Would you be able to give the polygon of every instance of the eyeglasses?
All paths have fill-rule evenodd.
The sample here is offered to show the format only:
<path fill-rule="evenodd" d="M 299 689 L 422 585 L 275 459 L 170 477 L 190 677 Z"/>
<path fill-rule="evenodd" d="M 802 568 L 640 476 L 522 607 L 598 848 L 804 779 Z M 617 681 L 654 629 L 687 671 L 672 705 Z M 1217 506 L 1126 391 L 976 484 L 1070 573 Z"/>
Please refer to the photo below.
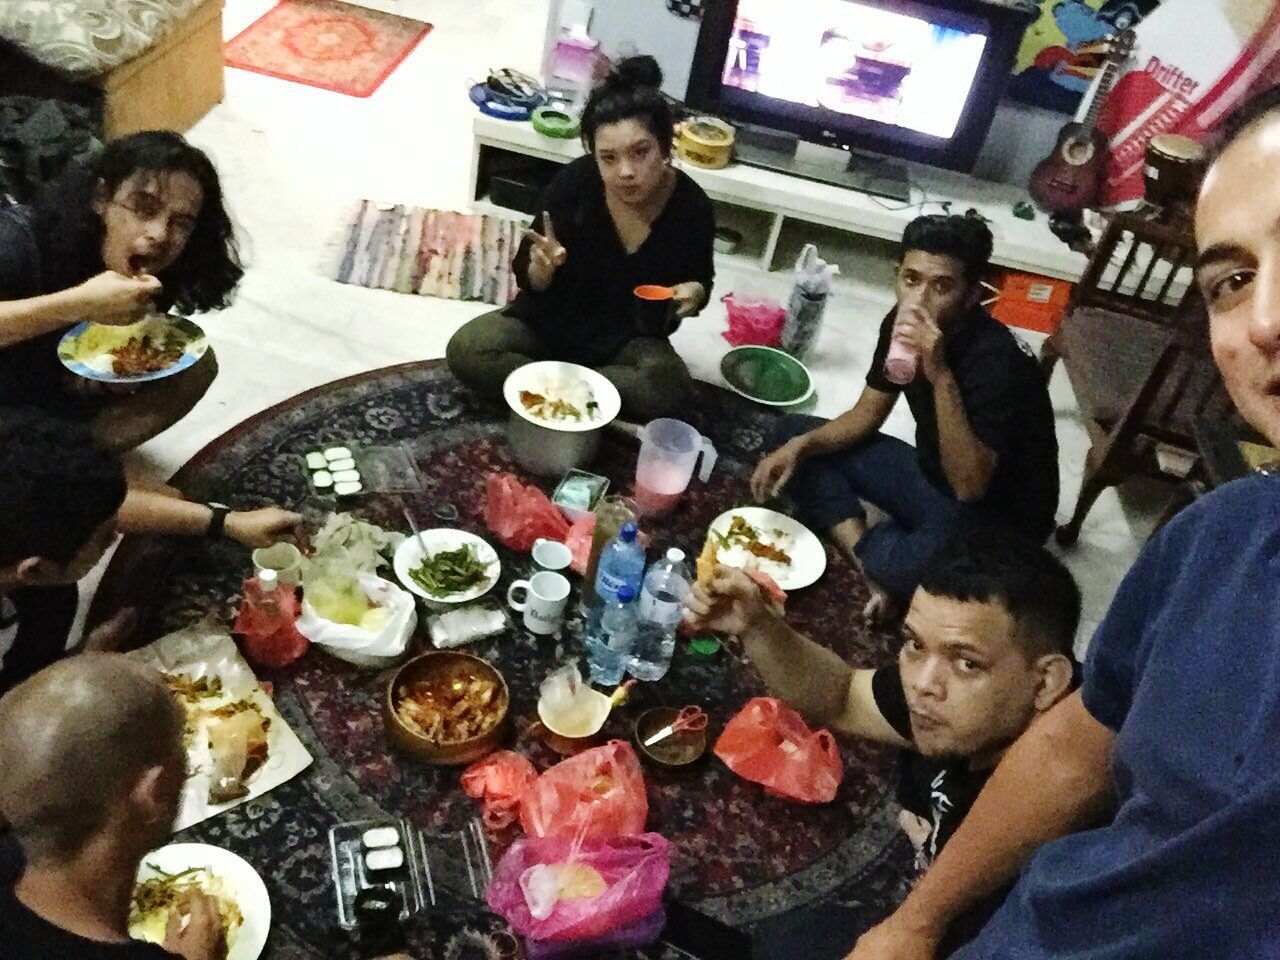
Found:
<path fill-rule="evenodd" d="M 143 191 L 135 191 L 126 199 L 113 199 L 111 203 L 131 213 L 136 217 L 144 221 L 154 221 L 165 213 L 167 208 L 164 200 L 155 194 Z M 166 231 L 181 240 L 189 239 L 197 225 L 197 217 L 185 214 L 172 214 L 167 218 Z"/>

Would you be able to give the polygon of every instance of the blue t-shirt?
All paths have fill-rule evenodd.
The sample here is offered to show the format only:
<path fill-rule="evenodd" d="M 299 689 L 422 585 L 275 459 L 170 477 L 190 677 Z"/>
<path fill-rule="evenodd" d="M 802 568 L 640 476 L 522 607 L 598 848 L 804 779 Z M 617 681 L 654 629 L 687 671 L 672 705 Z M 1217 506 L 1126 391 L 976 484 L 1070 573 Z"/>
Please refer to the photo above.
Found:
<path fill-rule="evenodd" d="M 1091 715 L 1115 731 L 1114 772 L 1120 806 L 1111 825 L 1063 837 L 1036 852 L 1003 906 L 974 942 L 953 956 L 967 960 L 1173 960 L 1272 960 L 1280 957 L 1280 476 L 1253 475 L 1225 486 L 1192 505 L 1152 540 L 1122 584 L 1095 638 L 1085 667 L 1084 702 Z"/>

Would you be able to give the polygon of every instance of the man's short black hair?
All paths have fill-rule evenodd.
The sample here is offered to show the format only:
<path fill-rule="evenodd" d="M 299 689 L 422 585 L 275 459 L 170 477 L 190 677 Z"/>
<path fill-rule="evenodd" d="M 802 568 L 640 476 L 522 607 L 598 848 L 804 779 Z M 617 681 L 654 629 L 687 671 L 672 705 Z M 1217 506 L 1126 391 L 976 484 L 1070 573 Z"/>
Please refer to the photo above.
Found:
<path fill-rule="evenodd" d="M 1030 660 L 1049 654 L 1060 654 L 1073 659 L 1074 641 L 1081 614 L 1081 593 L 1070 571 L 1042 545 L 1016 534 L 998 529 L 973 530 L 957 537 L 937 554 L 922 576 L 919 588 L 933 596 L 964 602 L 994 602 L 1004 607 L 1016 623 L 1016 641 Z"/>
<path fill-rule="evenodd" d="M 993 249 L 993 237 L 986 223 L 980 217 L 944 214 L 919 216 L 907 225 L 901 241 L 901 259 L 914 250 L 953 257 L 962 264 L 965 279 L 971 283 L 979 281 L 988 268 Z"/>
<path fill-rule="evenodd" d="M 1216 146 L 1215 154 L 1220 154 L 1256 122 L 1273 113 L 1280 112 L 1280 84 L 1261 91 L 1250 97 L 1230 114 L 1222 125 L 1220 138 Z"/>
<path fill-rule="evenodd" d="M 9 565 L 31 557 L 43 557 L 63 564 L 71 560 L 101 525 L 118 511 L 126 494 L 126 477 L 119 457 L 97 446 L 87 425 L 57 418 L 36 409 L 6 409 L 0 412 L 0 564 Z"/>

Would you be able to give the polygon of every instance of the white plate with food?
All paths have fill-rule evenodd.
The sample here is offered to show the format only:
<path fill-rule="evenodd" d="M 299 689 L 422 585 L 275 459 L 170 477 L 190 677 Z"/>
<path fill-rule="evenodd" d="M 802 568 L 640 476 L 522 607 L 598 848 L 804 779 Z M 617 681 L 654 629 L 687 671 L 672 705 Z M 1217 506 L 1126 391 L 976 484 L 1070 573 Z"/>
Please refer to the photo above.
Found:
<path fill-rule="evenodd" d="M 265 793 L 289 780 L 310 765 L 312 757 L 283 719 L 228 635 L 199 625 L 178 631 L 133 652 L 129 656 L 159 671 L 185 714 L 184 736 L 188 772 L 174 828 L 176 832 Z"/>
<path fill-rule="evenodd" d="M 783 590 L 790 591 L 806 587 L 817 581 L 825 572 L 827 559 L 823 545 L 807 527 L 785 514 L 759 507 L 739 507 L 722 513 L 710 526 L 710 535 L 716 542 L 718 563 L 741 568 L 750 564 L 771 577 Z"/>
<path fill-rule="evenodd" d="M 463 530 L 448 528 L 425 530 L 418 536 L 407 536 L 395 552 L 393 564 L 397 577 L 406 589 L 430 603 L 453 605 L 469 602 L 486 594 L 497 582 L 501 573 L 501 564 L 495 549 L 480 537 Z"/>
<path fill-rule="evenodd" d="M 572 363 L 557 361 L 540 361 L 527 364 L 512 372 L 504 383 L 504 396 L 510 408 L 524 419 L 539 426 L 570 432 L 595 430 L 609 423 L 618 416 L 621 406 L 620 395 L 611 381 L 593 369 Z"/>
<path fill-rule="evenodd" d="M 129 932 L 133 938 L 163 944 L 170 912 L 180 906 L 185 894 L 193 890 L 215 897 L 227 936 L 227 960 L 257 960 L 265 946 L 271 922 L 271 908 L 267 889 L 257 872 L 242 858 L 227 850 L 201 843 L 175 843 L 151 852 L 141 862 L 130 907 Z"/>
<path fill-rule="evenodd" d="M 83 322 L 70 329 L 61 339 L 57 348 L 59 359 L 68 370 L 87 379 L 112 383 L 140 383 L 172 376 L 194 365 L 208 350 L 208 342 L 202 329 L 186 318 L 157 314 L 133 324 L 118 326 Z"/>

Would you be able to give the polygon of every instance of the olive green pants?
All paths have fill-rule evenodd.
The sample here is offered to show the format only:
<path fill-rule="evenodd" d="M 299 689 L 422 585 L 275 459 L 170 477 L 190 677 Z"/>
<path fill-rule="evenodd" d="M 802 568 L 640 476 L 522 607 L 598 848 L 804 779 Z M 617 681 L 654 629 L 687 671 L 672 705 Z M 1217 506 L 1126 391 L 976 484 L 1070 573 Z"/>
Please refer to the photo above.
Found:
<path fill-rule="evenodd" d="M 474 318 L 455 333 L 447 347 L 446 356 L 451 372 L 465 385 L 485 397 L 500 401 L 504 382 L 511 371 L 534 361 L 560 359 L 526 322 L 498 310 Z M 680 416 L 687 412 L 692 399 L 693 380 L 685 364 L 667 340 L 656 338 L 636 338 L 623 345 L 617 353 L 595 369 L 610 380 L 620 392 L 623 419 L 642 424 L 659 417 Z"/>

